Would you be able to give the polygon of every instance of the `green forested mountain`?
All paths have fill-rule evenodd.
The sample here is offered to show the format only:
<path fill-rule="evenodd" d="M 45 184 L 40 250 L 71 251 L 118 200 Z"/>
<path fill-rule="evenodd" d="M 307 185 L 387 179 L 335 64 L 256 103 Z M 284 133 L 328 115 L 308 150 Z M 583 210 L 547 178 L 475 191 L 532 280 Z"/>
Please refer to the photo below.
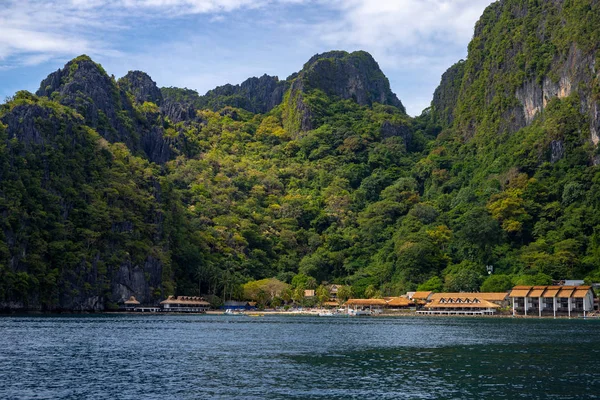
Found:
<path fill-rule="evenodd" d="M 502 0 L 491 5 L 477 23 L 467 59 L 452 66 L 443 76 L 429 109 L 417 118 L 409 118 L 382 71 L 369 53 L 333 51 L 312 57 L 299 72 L 283 80 L 267 76 L 213 89 L 203 96 L 188 89 L 158 88 L 149 76 L 136 70 L 117 80 L 84 55 L 45 78 L 36 94 L 20 91 L 0 108 L 0 308 L 109 310 L 133 294 L 144 303 L 155 303 L 170 294 L 212 295 L 214 300 L 242 296 L 241 285 L 252 280 L 275 277 L 288 283 L 298 276 L 351 285 L 355 296 L 377 293 L 395 295 L 417 288 L 439 290 L 504 290 L 516 283 L 539 284 L 570 278 L 600 280 L 600 140 L 598 48 L 600 41 L 600 4 L 594 0 Z M 494 265 L 494 274 L 487 279 L 485 265 Z"/>

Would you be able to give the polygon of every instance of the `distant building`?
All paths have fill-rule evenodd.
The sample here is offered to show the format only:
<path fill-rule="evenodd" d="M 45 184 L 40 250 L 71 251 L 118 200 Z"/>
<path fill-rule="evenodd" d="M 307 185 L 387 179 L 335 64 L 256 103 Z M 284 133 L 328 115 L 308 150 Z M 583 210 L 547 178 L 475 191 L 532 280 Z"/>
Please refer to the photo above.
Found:
<path fill-rule="evenodd" d="M 584 280 L 565 280 L 564 282 L 564 286 L 583 286 L 584 284 Z"/>
<path fill-rule="evenodd" d="M 330 296 L 330 301 L 335 302 L 337 299 L 337 295 L 338 291 L 341 286 L 339 285 L 333 284 L 328 287 Z"/>
<path fill-rule="evenodd" d="M 131 311 L 135 311 L 135 310 L 139 305 L 140 307 L 140 302 L 136 300 L 137 299 L 133 296 L 131 296 L 128 300 L 124 302 L 124 306 L 125 310 Z"/>
<path fill-rule="evenodd" d="M 315 297 L 315 290 L 313 289 L 306 289 L 308 290 L 304 290 L 304 297 L 306 298 L 310 298 Z"/>
<path fill-rule="evenodd" d="M 403 309 L 407 309 L 414 304 L 408 299 L 404 297 L 387 297 L 383 299 L 349 299 L 344 305 L 348 313 L 351 314 L 360 315 L 360 311 L 367 311 L 371 314 L 377 314 L 382 313 L 384 309 L 394 310 Z"/>
<path fill-rule="evenodd" d="M 353 315 L 363 315 L 378 314 L 383 312 L 383 308 L 385 307 L 387 303 L 384 299 L 348 299 L 346 303 L 344 304 L 346 308 L 348 314 Z"/>
<path fill-rule="evenodd" d="M 159 304 L 162 306 L 162 311 L 167 312 L 206 312 L 210 308 L 210 304 L 201 297 L 183 296 L 170 296 Z"/>
<path fill-rule="evenodd" d="M 586 316 L 585 314 L 594 310 L 594 293 L 591 286 L 579 285 L 581 286 L 564 286 L 516 286 L 511 290 L 510 295 L 512 302 L 513 315 L 536 315 L 540 316 L 547 315 L 563 315 L 571 317 L 574 314 Z"/>
<path fill-rule="evenodd" d="M 473 293 L 459 292 L 457 293 L 434 293 L 429 296 L 429 301 L 433 302 L 442 298 L 476 298 L 480 300 L 483 300 L 499 305 L 500 307 L 504 307 L 508 306 L 509 296 L 507 292 L 475 292 Z"/>
<path fill-rule="evenodd" d="M 425 302 L 429 301 L 434 292 L 431 291 L 419 291 L 415 292 L 411 292 L 407 293 L 409 299 L 416 303 L 416 302 L 420 301 L 424 301 Z"/>
<path fill-rule="evenodd" d="M 458 296 L 455 294 L 442 294 L 445 296 L 440 296 L 433 299 L 422 308 L 424 309 L 416 312 L 420 314 L 459 315 L 493 315 L 500 306 L 492 302 L 476 296 L 477 293 L 463 293 Z"/>
<path fill-rule="evenodd" d="M 387 302 L 386 303 L 385 308 L 391 310 L 396 310 L 407 309 L 415 305 L 412 301 L 405 297 L 387 297 L 383 299 Z"/>

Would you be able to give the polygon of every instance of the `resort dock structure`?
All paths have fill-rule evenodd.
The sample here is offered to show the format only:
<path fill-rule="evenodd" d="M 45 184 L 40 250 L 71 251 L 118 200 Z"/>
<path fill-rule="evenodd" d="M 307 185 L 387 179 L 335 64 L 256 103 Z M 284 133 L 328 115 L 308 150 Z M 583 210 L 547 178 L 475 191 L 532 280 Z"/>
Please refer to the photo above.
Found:
<path fill-rule="evenodd" d="M 370 314 L 379 314 L 383 312 L 383 308 L 386 306 L 387 302 L 383 299 L 349 299 L 345 304 L 347 313 L 355 315 L 361 315 L 363 311 Z"/>
<path fill-rule="evenodd" d="M 540 317 L 551 313 L 555 317 L 558 315 L 566 315 L 570 317 L 574 314 L 586 316 L 586 314 L 594 310 L 594 294 L 591 286 L 517 286 L 512 289 L 509 296 L 512 301 L 513 316 L 520 314 L 527 316 L 530 315 L 537 315 Z"/>
<path fill-rule="evenodd" d="M 458 296 L 450 296 L 440 293 L 440 295 L 446 295 L 437 297 L 423 307 L 425 309 L 417 311 L 418 314 L 433 315 L 494 315 L 496 311 L 500 306 L 487 300 L 476 297 L 477 293 L 463 293 Z"/>
<path fill-rule="evenodd" d="M 160 303 L 162 307 L 162 311 L 167 312 L 176 312 L 195 313 L 199 313 L 206 312 L 210 307 L 210 303 L 206 302 L 202 297 L 180 296 L 175 297 L 170 295 L 168 298 Z"/>

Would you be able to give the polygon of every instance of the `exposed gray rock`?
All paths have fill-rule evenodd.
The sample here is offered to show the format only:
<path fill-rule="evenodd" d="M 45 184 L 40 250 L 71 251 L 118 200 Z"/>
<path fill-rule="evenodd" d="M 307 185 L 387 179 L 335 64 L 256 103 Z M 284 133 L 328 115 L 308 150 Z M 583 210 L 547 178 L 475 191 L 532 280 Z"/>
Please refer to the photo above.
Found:
<path fill-rule="evenodd" d="M 316 128 L 315 116 L 314 112 L 304 100 L 304 95 L 316 90 L 320 90 L 330 97 L 355 101 L 361 105 L 370 106 L 374 103 L 394 106 L 405 113 L 405 108 L 390 88 L 389 82 L 375 61 L 369 53 L 362 51 L 350 53 L 343 51 L 333 51 L 315 55 L 307 62 L 299 73 L 287 79 L 292 82 L 288 99 L 286 106 L 288 110 L 285 123 L 288 128 L 304 131 Z"/>
<path fill-rule="evenodd" d="M 375 102 L 395 106 L 405 112 L 404 106 L 391 90 L 388 80 L 380 69 L 378 64 L 369 53 L 362 51 L 350 53 L 343 51 L 333 51 L 315 55 L 305 64 L 298 77 L 305 82 L 305 90 L 320 89 L 330 96 L 335 96 L 345 99 L 354 99 L 359 105 L 371 105 Z"/>
<path fill-rule="evenodd" d="M 440 84 L 434 93 L 432 103 L 432 116 L 434 121 L 444 127 L 449 127 L 453 124 L 454 118 L 454 111 L 460 92 L 463 76 L 464 78 L 464 70 L 465 62 L 461 60 L 448 69 L 442 76 Z"/>
<path fill-rule="evenodd" d="M 382 139 L 393 137 L 400 137 L 402 138 L 407 149 L 410 147 L 412 137 L 410 128 L 408 126 L 399 124 L 394 124 L 386 120 L 381 127 L 381 135 Z"/>
<path fill-rule="evenodd" d="M 142 104 L 145 102 L 151 102 L 159 106 L 163 103 L 163 98 L 162 93 L 150 76 L 143 72 L 139 71 L 129 71 L 125 76 L 119 79 L 118 83 L 121 88 L 133 94 L 137 103 Z"/>
<path fill-rule="evenodd" d="M 152 294 L 153 289 L 161 287 L 162 273 L 162 263 L 153 257 L 149 256 L 142 267 L 133 265 L 128 261 L 124 262 L 116 272 L 113 277 L 111 284 L 111 301 L 118 303 L 122 303 L 131 296 L 135 296 L 137 300 L 143 304 L 156 305 L 158 299 L 154 298 Z"/>
<path fill-rule="evenodd" d="M 289 82 L 285 81 L 280 81 L 277 77 L 265 75 L 258 78 L 254 77 L 250 78 L 239 85 L 233 85 L 229 84 L 215 88 L 207 92 L 204 96 L 200 96 L 197 106 L 200 108 L 206 108 L 214 110 L 218 110 L 226 106 L 241 108 L 256 113 L 266 113 L 281 103 L 285 92 L 289 87 Z"/>
<path fill-rule="evenodd" d="M 554 163 L 560 160 L 564 157 L 565 153 L 565 149 L 564 142 L 561 140 L 556 140 L 552 141 L 550 146 L 551 152 L 551 162 Z"/>
<path fill-rule="evenodd" d="M 118 86 L 114 80 L 106 74 L 102 67 L 94 62 L 88 56 L 81 56 L 66 64 L 64 68 L 52 73 L 42 83 L 36 95 L 50 97 L 78 111 L 85 119 L 86 124 L 94 128 L 106 139 L 111 142 L 123 142 L 134 153 L 150 150 L 146 155 L 152 162 L 163 163 L 171 159 L 171 150 L 168 142 L 162 135 L 151 129 L 136 117 L 133 105 L 127 95 L 126 91 Z M 135 91 L 134 95 L 140 100 L 148 98 L 161 102 L 161 94 L 154 83 L 145 73 L 134 72 L 127 75 L 123 81 L 123 86 Z"/>

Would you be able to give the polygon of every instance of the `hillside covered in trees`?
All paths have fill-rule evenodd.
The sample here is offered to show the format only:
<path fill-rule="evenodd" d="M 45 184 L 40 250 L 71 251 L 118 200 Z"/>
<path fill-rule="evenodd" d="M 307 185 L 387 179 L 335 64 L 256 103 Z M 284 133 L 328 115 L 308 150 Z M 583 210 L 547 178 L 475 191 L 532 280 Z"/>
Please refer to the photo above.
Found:
<path fill-rule="evenodd" d="M 354 295 L 398 295 L 413 289 L 464 291 L 503 291 L 515 284 L 547 284 L 554 280 L 577 278 L 600 282 L 600 86 L 599 82 L 600 4 L 594 0 L 502 0 L 490 5 L 477 24 L 466 60 L 460 61 L 445 73 L 429 107 L 420 117 L 410 118 L 374 59 L 367 53 L 334 51 L 313 56 L 299 72 L 283 80 L 268 75 L 212 90 L 203 96 L 189 89 L 159 88 L 146 73 L 134 71 L 117 80 L 87 56 L 80 56 L 46 78 L 35 94 L 21 91 L 0 107 L 0 309 L 82 310 L 110 310 L 132 295 L 147 304 L 157 303 L 168 295 L 209 295 L 213 301 L 243 297 L 243 284 L 272 277 L 286 283 L 327 282 L 350 286 Z M 495 267 L 489 278 L 485 266 Z"/>

